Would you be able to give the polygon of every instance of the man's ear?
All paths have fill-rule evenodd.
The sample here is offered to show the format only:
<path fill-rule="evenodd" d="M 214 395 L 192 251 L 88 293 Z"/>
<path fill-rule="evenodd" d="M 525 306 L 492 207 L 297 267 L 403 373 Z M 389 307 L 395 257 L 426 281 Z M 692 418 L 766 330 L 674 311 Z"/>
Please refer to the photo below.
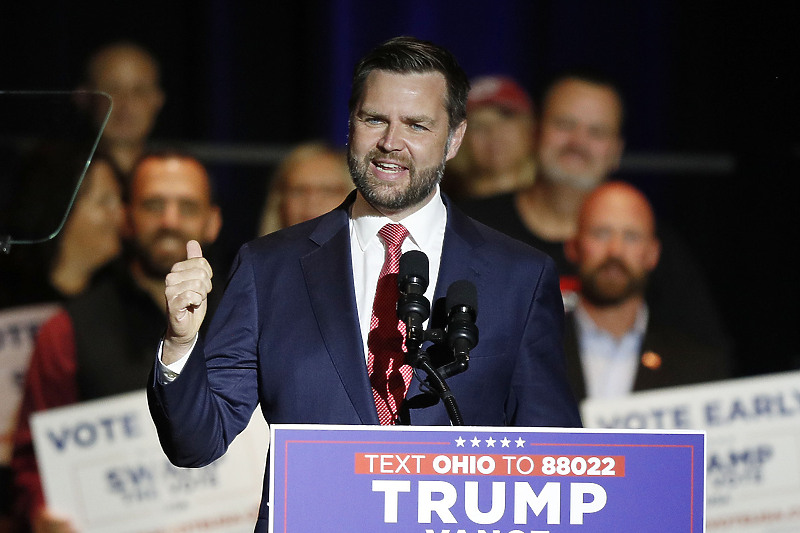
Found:
<path fill-rule="evenodd" d="M 661 244 L 659 240 L 655 238 L 653 238 L 649 247 L 646 253 L 646 265 L 649 271 L 654 270 L 658 263 L 660 259 L 661 248 Z"/>
<path fill-rule="evenodd" d="M 215 242 L 219 234 L 222 224 L 222 216 L 220 208 L 215 205 L 211 206 L 209 215 L 205 225 L 204 234 L 205 243 L 211 243 Z"/>
<path fill-rule="evenodd" d="M 575 238 L 572 238 L 565 241 L 563 245 L 565 256 L 570 262 L 576 265 L 578 264 L 578 258 L 577 243 Z"/>
<path fill-rule="evenodd" d="M 157 90 L 156 96 L 154 97 L 154 101 L 157 108 L 157 112 L 160 113 L 165 103 L 166 99 L 166 95 L 164 91 L 159 87 Z"/>
<path fill-rule="evenodd" d="M 452 135 L 449 142 L 446 158 L 448 161 L 454 157 L 457 153 L 460 147 L 463 140 L 467 125 L 467 121 L 465 120 L 457 126 Z"/>

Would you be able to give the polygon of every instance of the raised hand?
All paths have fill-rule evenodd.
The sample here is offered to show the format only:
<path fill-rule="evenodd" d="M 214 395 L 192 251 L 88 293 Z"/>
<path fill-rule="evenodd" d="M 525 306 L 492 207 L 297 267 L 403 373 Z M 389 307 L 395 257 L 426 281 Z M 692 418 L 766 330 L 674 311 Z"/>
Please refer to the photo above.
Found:
<path fill-rule="evenodd" d="M 207 310 L 207 296 L 212 288 L 211 280 L 213 273 L 208 261 L 202 256 L 202 249 L 197 241 L 192 240 L 187 243 L 187 259 L 175 264 L 167 276 L 165 293 L 168 318 L 168 325 L 164 340 L 162 359 L 163 364 L 170 364 L 188 353 L 200 328 Z"/>

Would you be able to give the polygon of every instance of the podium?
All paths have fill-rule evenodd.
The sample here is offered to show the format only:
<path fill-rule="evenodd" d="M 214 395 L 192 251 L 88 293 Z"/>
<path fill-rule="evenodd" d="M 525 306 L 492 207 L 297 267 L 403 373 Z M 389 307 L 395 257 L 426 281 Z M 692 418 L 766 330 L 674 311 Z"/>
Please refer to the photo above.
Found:
<path fill-rule="evenodd" d="M 341 532 L 501 533 L 620 532 L 704 532 L 705 456 L 705 432 L 695 431 L 574 430 L 542 428 L 316 426 L 275 425 L 271 426 L 270 531 L 284 533 L 312 531 Z"/>

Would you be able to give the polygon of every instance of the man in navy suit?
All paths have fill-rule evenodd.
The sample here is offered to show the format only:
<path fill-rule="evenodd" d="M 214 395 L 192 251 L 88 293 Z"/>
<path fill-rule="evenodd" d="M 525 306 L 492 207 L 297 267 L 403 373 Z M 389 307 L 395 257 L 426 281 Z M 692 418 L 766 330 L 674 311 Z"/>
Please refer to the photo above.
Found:
<path fill-rule="evenodd" d="M 338 208 L 318 218 L 281 230 L 244 245 L 237 256 L 224 294 L 204 341 L 197 336 L 211 285 L 211 272 L 196 242 L 187 244 L 188 259 L 176 265 L 166 279 L 169 322 L 150 387 L 150 406 L 164 450 L 176 465 L 201 467 L 222 455 L 233 438 L 245 427 L 258 403 L 268 423 L 379 424 L 378 386 L 373 378 L 370 317 L 385 251 L 382 227 L 400 222 L 408 232 L 401 251 L 421 250 L 429 257 L 431 281 L 426 293 L 435 310 L 451 283 L 464 279 L 475 284 L 481 308 L 476 320 L 481 339 L 471 352 L 468 370 L 447 380 L 466 425 L 580 426 L 580 418 L 566 379 L 562 342 L 564 313 L 554 264 L 547 256 L 464 216 L 438 189 L 446 161 L 456 154 L 466 129 L 467 77 L 449 52 L 428 42 L 400 36 L 377 47 L 356 65 L 350 102 L 349 163 L 356 189 Z M 449 425 L 448 412 L 440 403 L 410 412 L 411 425 Z M 409 399 L 421 392 L 407 368 L 400 367 Z M 267 506 L 264 500 L 257 530 L 266 530 Z"/>

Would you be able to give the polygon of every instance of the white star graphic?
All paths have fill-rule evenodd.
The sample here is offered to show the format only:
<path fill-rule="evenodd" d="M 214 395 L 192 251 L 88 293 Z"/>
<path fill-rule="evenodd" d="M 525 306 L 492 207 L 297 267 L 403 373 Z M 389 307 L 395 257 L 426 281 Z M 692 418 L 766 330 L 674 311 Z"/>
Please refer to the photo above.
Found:
<path fill-rule="evenodd" d="M 520 437 L 515 441 L 516 443 L 518 448 L 520 447 L 524 447 L 525 441 Z"/>
<path fill-rule="evenodd" d="M 488 447 L 494 447 L 496 441 L 492 437 L 488 437 L 490 438 L 486 440 L 486 443 Z"/>
<path fill-rule="evenodd" d="M 465 440 L 460 436 L 456 440 L 457 447 L 464 447 Z"/>
<path fill-rule="evenodd" d="M 477 436 L 470 441 L 472 443 L 472 447 L 479 447 L 480 445 L 480 439 L 477 438 Z"/>
<path fill-rule="evenodd" d="M 505 437 L 501 440 L 502 446 L 503 447 L 509 447 L 509 445 L 511 441 Z"/>

